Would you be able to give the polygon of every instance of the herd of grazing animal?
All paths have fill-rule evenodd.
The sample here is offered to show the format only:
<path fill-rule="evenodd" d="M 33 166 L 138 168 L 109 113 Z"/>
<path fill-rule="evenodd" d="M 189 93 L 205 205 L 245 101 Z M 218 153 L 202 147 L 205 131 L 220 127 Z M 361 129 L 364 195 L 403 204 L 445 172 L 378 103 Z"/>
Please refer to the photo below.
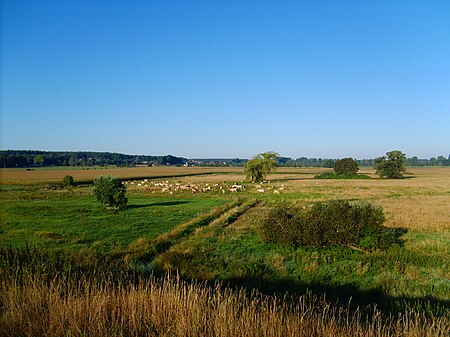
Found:
<path fill-rule="evenodd" d="M 247 188 L 241 182 L 230 185 L 225 182 L 212 184 L 208 183 L 182 183 L 181 181 L 175 182 L 150 180 L 148 179 L 144 179 L 140 181 L 125 181 L 124 183 L 128 188 L 146 191 L 153 193 L 159 192 L 173 194 L 177 192 L 205 193 L 209 192 L 236 193 L 244 191 Z M 274 194 L 280 194 L 285 188 L 284 184 L 277 188 L 273 186 L 267 185 L 271 182 L 264 182 L 259 184 L 254 185 L 256 193 L 269 193 L 273 191 Z M 264 183 L 268 186 L 263 188 Z"/>

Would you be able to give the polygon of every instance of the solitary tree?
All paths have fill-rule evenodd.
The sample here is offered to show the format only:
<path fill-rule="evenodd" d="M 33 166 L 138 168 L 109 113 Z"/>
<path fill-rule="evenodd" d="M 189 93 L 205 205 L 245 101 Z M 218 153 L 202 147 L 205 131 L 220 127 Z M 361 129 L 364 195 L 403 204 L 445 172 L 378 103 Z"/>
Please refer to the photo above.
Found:
<path fill-rule="evenodd" d="M 263 181 L 267 175 L 271 173 L 278 166 L 277 159 L 280 156 L 275 152 L 267 152 L 256 155 L 246 163 L 246 169 L 247 179 L 251 179 L 252 181 L 259 182 Z"/>
<path fill-rule="evenodd" d="M 74 178 L 70 175 L 66 175 L 63 179 L 63 183 L 64 187 L 69 188 L 73 186 L 74 186 Z"/>
<path fill-rule="evenodd" d="M 376 169 L 376 173 L 381 177 L 385 177 L 391 179 L 398 179 L 403 178 L 403 175 L 406 171 L 406 155 L 399 150 L 395 150 L 386 153 L 386 155 L 375 159 L 375 163 L 374 168 Z"/>
<path fill-rule="evenodd" d="M 350 158 L 342 158 L 344 159 L 339 159 L 334 162 L 334 170 L 338 175 L 345 174 L 349 174 L 353 175 L 357 173 L 358 169 L 358 165 L 356 161 L 354 159 Z"/>
<path fill-rule="evenodd" d="M 93 192 L 97 200 L 109 207 L 122 210 L 126 208 L 128 200 L 125 195 L 126 189 L 121 180 L 116 177 L 112 176 L 100 176 L 94 183 L 94 188 Z"/>

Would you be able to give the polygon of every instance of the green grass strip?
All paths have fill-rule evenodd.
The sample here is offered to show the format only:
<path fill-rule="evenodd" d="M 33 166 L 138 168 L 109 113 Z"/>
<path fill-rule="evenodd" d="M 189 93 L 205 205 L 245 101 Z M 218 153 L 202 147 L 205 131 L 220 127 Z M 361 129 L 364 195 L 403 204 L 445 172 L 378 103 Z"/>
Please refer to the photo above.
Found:
<path fill-rule="evenodd" d="M 174 245 L 180 242 L 184 238 L 189 237 L 197 228 L 206 227 L 231 209 L 238 207 L 242 204 L 242 201 L 238 200 L 221 207 L 214 209 L 209 212 L 178 226 L 172 230 L 163 234 L 152 240 L 146 241 L 141 239 L 140 241 L 131 244 L 126 254 L 128 254 L 130 260 L 146 260 L 147 262 L 159 254 L 163 253 L 168 250 Z"/>

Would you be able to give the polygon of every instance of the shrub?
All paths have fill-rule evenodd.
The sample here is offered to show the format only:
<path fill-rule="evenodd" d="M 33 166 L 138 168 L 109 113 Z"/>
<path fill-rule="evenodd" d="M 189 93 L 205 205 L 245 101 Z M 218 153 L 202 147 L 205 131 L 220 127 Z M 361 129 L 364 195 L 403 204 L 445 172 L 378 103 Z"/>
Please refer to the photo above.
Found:
<path fill-rule="evenodd" d="M 268 242 L 278 243 L 284 245 L 295 245 L 297 242 L 298 229 L 296 217 L 298 213 L 296 209 L 287 204 L 282 204 L 270 210 L 264 221 L 262 234 L 265 241 Z"/>
<path fill-rule="evenodd" d="M 342 158 L 344 159 L 339 159 L 334 162 L 334 172 L 326 172 L 315 176 L 315 179 L 370 179 L 370 177 L 366 175 L 362 174 L 362 175 L 357 174 L 358 169 L 359 170 L 357 162 L 351 158 Z"/>
<path fill-rule="evenodd" d="M 371 179 L 371 177 L 367 175 L 363 174 L 338 174 L 335 172 L 324 172 L 324 173 L 317 175 L 313 178 L 318 179 Z"/>
<path fill-rule="evenodd" d="M 303 237 L 302 245 L 311 245 L 312 241 L 313 246 L 338 244 L 341 245 L 359 245 L 361 239 L 366 231 L 377 233 L 381 231 L 384 216 L 381 208 L 375 207 L 368 203 L 362 204 L 351 204 L 347 201 L 339 200 L 336 200 L 325 203 L 318 203 L 314 205 L 307 215 L 307 223 L 312 236 Z"/>
<path fill-rule="evenodd" d="M 100 176 L 94 183 L 94 188 L 93 192 L 98 201 L 112 208 L 119 209 L 125 209 L 127 204 L 128 200 L 125 195 L 126 191 L 126 187 L 123 185 L 121 180 L 116 177 L 112 176 Z"/>
<path fill-rule="evenodd" d="M 67 188 L 74 186 L 74 178 L 72 176 L 68 175 L 66 175 L 63 179 L 63 186 Z"/>
<path fill-rule="evenodd" d="M 338 175 L 347 174 L 354 175 L 357 173 L 358 169 L 358 165 L 356 161 L 354 159 L 350 158 L 342 158 L 344 159 L 339 159 L 334 162 L 334 170 Z"/>
<path fill-rule="evenodd" d="M 356 246 L 366 249 L 386 248 L 391 245 L 399 242 L 397 232 L 381 226 L 385 219 L 381 208 L 373 206 L 369 203 L 351 204 L 347 201 L 336 200 L 323 203 L 315 203 L 311 209 L 304 211 L 285 204 L 271 209 L 262 224 L 262 235 L 264 240 L 268 242 L 275 242 L 283 245 L 306 246 L 315 247 L 335 245 L 350 246 Z"/>

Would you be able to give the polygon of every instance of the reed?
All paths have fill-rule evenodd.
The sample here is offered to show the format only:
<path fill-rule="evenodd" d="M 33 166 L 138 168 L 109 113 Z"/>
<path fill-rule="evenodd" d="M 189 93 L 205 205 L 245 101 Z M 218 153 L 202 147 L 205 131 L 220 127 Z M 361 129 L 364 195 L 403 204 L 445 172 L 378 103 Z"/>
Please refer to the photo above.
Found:
<path fill-rule="evenodd" d="M 329 303 L 311 295 L 305 295 L 294 299 L 285 297 L 281 298 L 225 288 L 218 283 L 213 288 L 201 283 L 188 283 L 169 275 L 162 279 L 150 278 L 117 283 L 108 278 L 100 279 L 81 278 L 75 283 L 65 277 L 55 277 L 49 280 L 36 274 L 26 274 L 19 280 L 11 275 L 1 279 L 0 303 L 2 308 L 0 318 L 1 334 L 7 336 L 193 336 L 237 336 L 241 337 L 266 336 L 365 336 L 445 336 L 450 326 L 448 317 L 428 317 L 416 311 L 404 312 L 396 316 L 385 317 L 381 311 L 376 308 L 369 313 L 360 310 L 352 311 Z"/>

